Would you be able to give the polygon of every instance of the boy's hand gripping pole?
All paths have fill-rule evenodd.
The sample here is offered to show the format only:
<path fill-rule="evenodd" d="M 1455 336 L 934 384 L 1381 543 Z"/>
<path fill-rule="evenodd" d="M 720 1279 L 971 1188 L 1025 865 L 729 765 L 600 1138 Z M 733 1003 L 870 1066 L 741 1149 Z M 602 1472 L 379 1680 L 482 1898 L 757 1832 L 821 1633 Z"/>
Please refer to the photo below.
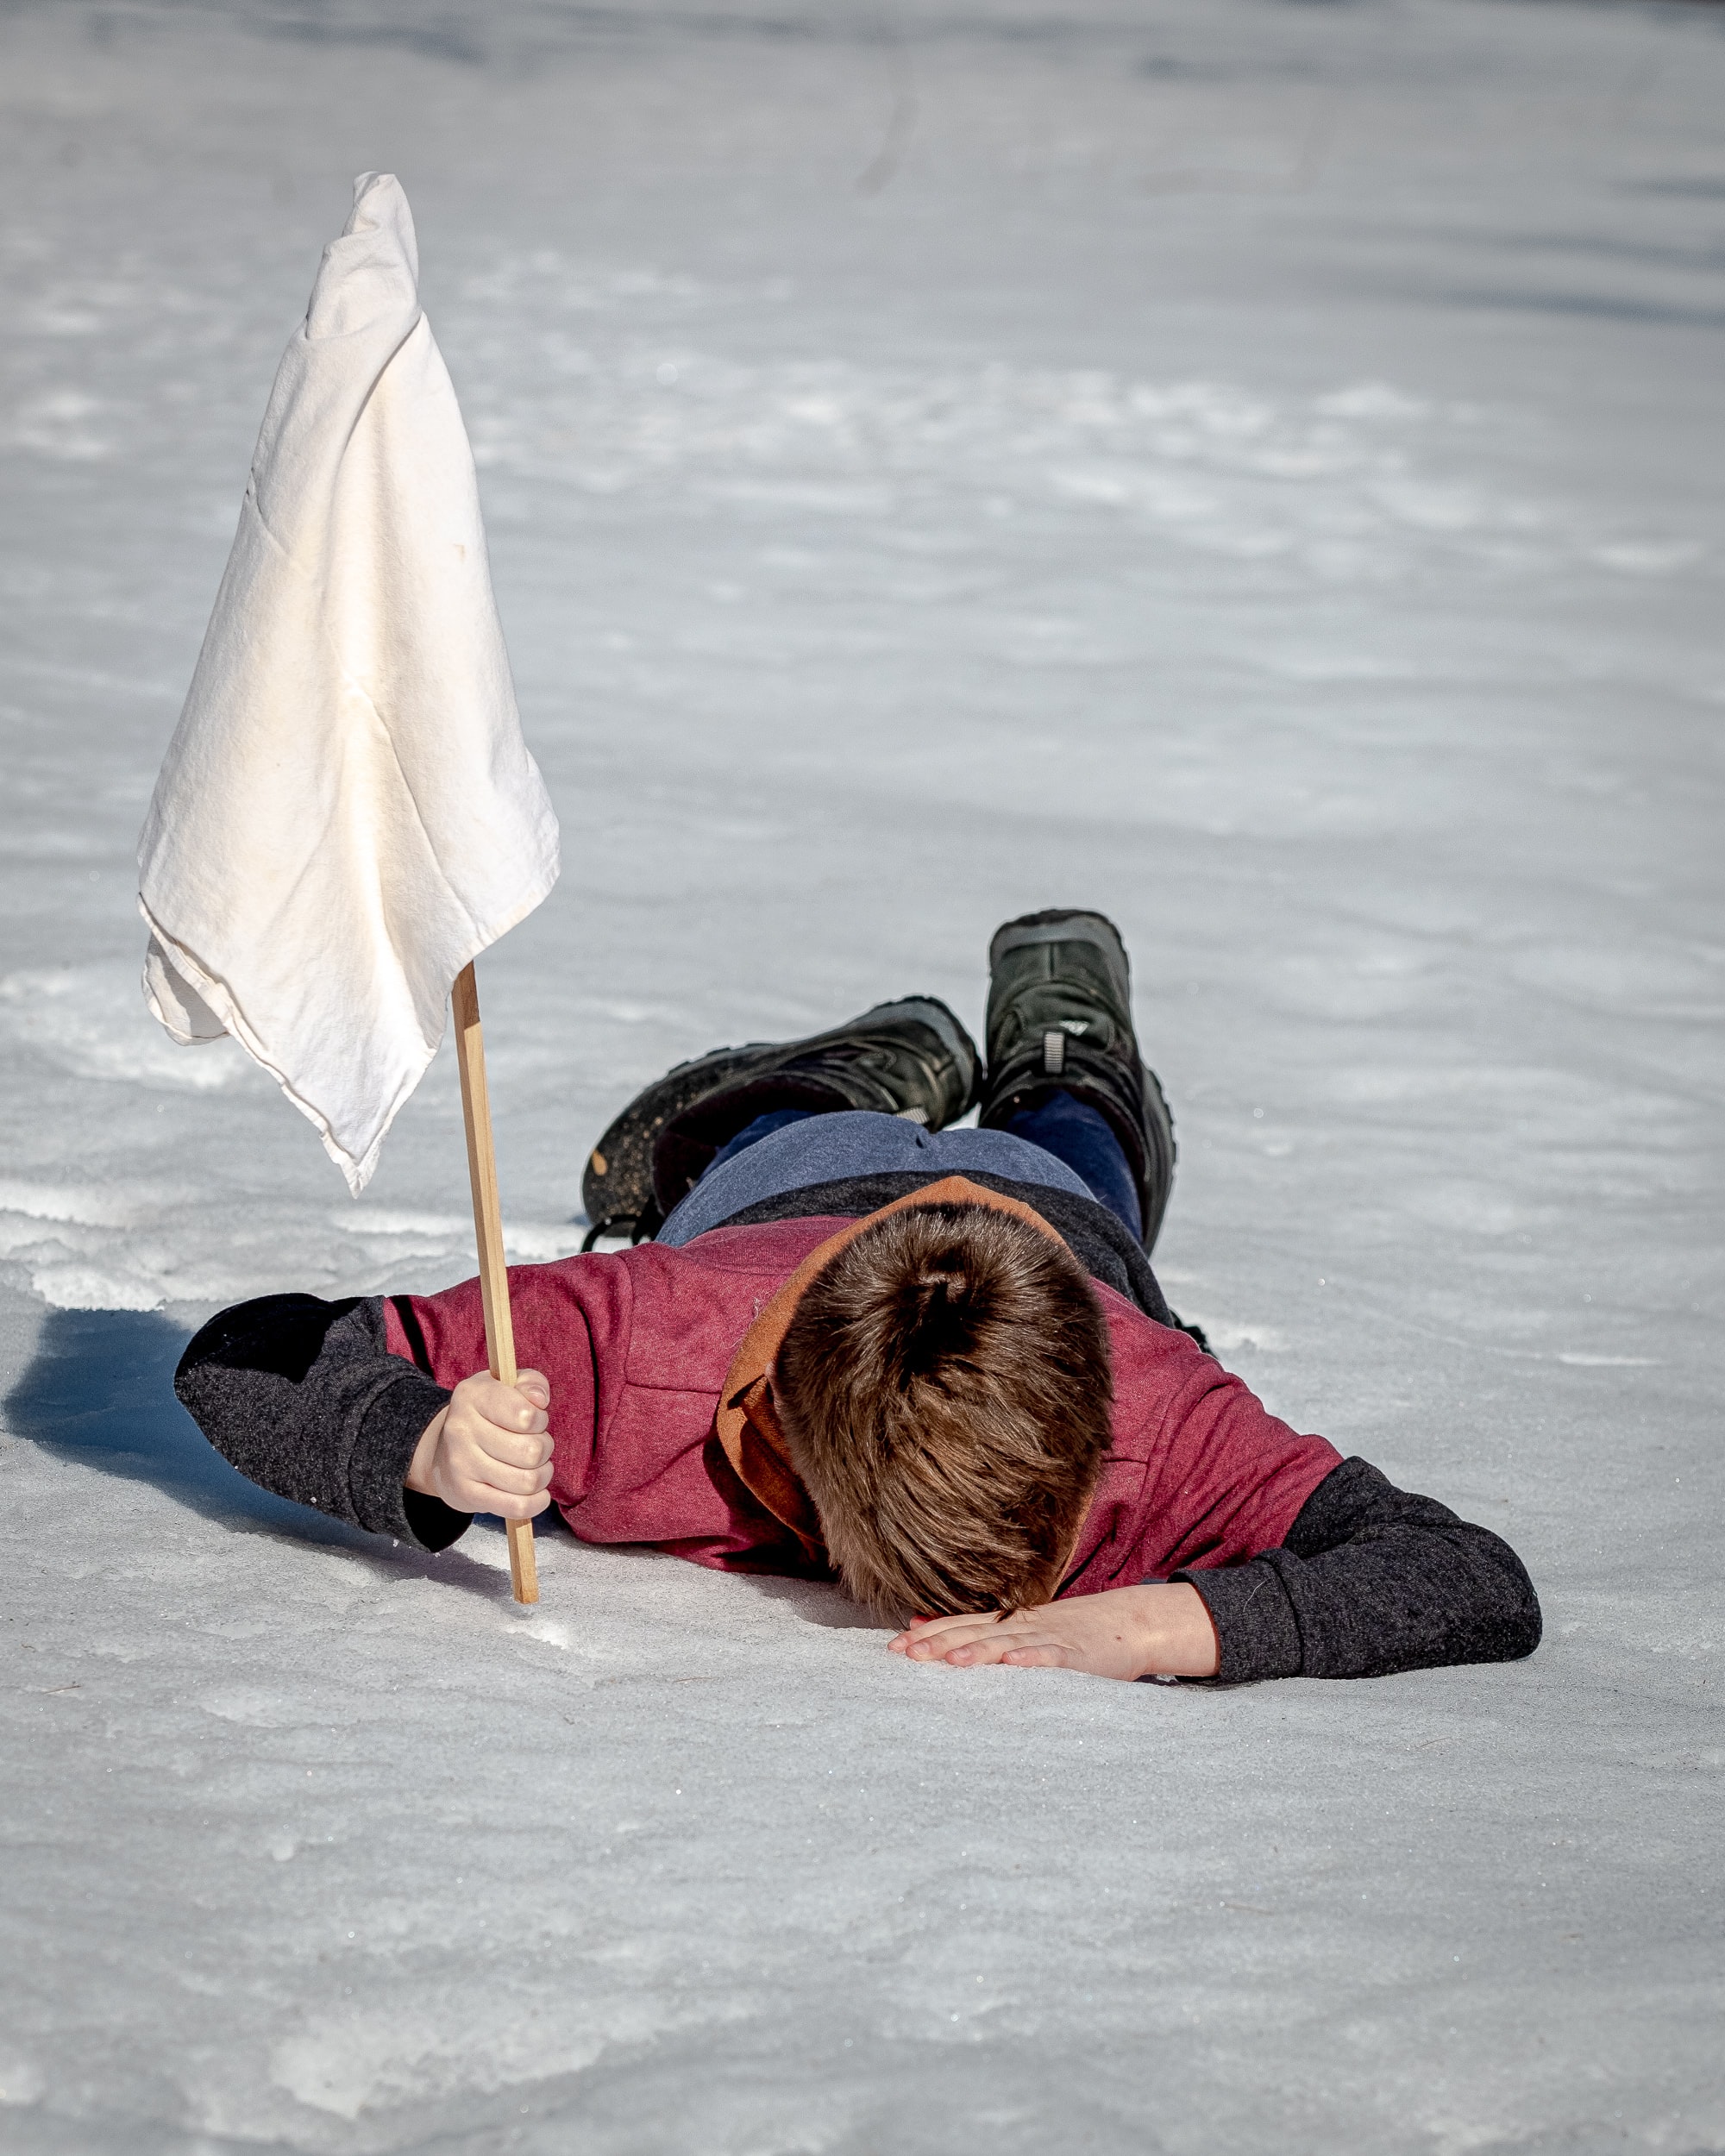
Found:
<path fill-rule="evenodd" d="M 453 983 L 452 1002 L 474 1218 L 490 1374 L 505 1384 L 515 1384 L 517 1370 L 483 1045 L 474 968 L 469 962 Z M 518 1603 L 532 1604 L 539 1600 L 531 1520 L 509 1520 L 506 1525 L 513 1594 Z"/>

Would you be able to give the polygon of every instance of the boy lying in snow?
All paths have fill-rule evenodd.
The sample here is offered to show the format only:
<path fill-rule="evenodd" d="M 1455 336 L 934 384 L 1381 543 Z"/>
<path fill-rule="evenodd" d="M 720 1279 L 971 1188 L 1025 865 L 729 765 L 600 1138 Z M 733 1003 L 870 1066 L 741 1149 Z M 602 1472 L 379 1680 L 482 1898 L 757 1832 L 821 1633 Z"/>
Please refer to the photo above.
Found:
<path fill-rule="evenodd" d="M 1175 1163 L 1170 1118 L 1132 1032 L 1127 957 L 1114 927 L 1097 913 L 1054 911 L 1007 924 L 992 940 L 984 1076 L 971 1040 L 942 1003 L 911 999 L 801 1043 L 722 1050 L 675 1069 L 635 1100 L 600 1140 L 583 1182 L 593 1220 L 656 1240 L 511 1272 L 520 1382 L 508 1388 L 488 1376 L 477 1282 L 431 1295 L 333 1301 L 283 1294 L 216 1316 L 187 1347 L 175 1389 L 214 1445 L 254 1481 L 329 1514 L 436 1551 L 455 1542 L 476 1511 L 526 1519 L 555 1502 L 575 1535 L 592 1542 L 649 1544 L 713 1567 L 831 1578 L 903 1629 L 890 1645 L 913 1660 L 1070 1667 L 1113 1677 L 1358 1676 L 1529 1654 L 1540 1640 L 1540 1614 L 1527 1574 L 1503 1540 L 1276 1420 L 1169 1310 L 1149 1263 Z M 980 1102 L 980 1129 L 944 1128 Z"/>

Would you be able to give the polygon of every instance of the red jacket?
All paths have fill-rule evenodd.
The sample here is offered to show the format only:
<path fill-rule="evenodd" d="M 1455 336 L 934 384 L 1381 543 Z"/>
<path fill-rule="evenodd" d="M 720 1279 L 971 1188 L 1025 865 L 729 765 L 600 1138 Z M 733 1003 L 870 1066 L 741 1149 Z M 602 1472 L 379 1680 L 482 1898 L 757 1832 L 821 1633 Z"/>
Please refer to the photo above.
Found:
<path fill-rule="evenodd" d="M 804 1570 L 793 1541 L 734 1475 L 715 1435 L 715 1411 L 726 1371 L 747 1327 L 804 1257 L 849 1222 L 823 1218 L 714 1230 L 681 1249 L 654 1245 L 511 1269 L 510 1282 L 518 1361 L 550 1381 L 554 1465 L 551 1495 L 574 1533 L 588 1542 L 649 1544 L 719 1569 Z M 1094 1282 L 1110 1329 L 1115 1392 L 1113 1450 L 1078 1544 L 1069 1592 L 1087 1593 L 1166 1576 L 1180 1568 L 1228 1565 L 1281 1545 L 1302 1505 L 1342 1457 L 1323 1438 L 1294 1432 L 1184 1333 L 1159 1326 L 1107 1286 Z M 394 1298 L 385 1306 L 391 1351 L 421 1363 L 446 1388 L 486 1364 L 479 1283 L 471 1281 L 435 1295 Z"/>

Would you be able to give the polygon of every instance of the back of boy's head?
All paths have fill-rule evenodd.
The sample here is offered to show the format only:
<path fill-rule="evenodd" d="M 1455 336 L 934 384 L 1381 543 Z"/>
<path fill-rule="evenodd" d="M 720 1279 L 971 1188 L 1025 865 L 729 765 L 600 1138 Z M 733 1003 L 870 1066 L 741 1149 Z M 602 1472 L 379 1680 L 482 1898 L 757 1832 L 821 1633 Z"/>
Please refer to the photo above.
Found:
<path fill-rule="evenodd" d="M 795 1463 L 819 1515 L 830 1555 L 850 1592 L 891 1619 L 1032 1606 L 1052 1597 L 1109 1448 L 1112 1382 L 1106 1321 L 1087 1275 L 1062 1242 L 1009 1213 L 979 1205 L 940 1204 L 892 1213 L 844 1247 L 806 1288 L 775 1361 L 774 1398 Z"/>

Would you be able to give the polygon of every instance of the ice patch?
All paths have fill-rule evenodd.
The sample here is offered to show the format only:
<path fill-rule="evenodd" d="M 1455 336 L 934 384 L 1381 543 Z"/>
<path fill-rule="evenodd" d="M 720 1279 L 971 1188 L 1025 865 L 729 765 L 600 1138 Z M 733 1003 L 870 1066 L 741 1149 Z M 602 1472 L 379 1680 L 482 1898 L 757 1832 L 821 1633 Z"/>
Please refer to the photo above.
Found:
<path fill-rule="evenodd" d="M 254 1687 L 230 1687 L 204 1695 L 197 1702 L 204 1712 L 223 1720 L 254 1727 L 272 1728 L 304 1720 L 304 1711 L 297 1713 L 282 1693 Z"/>
<path fill-rule="evenodd" d="M 1664 576 L 1697 563 L 1706 550 L 1697 542 L 1674 540 L 1669 541 L 1647 540 L 1607 542 L 1592 548 L 1592 559 L 1602 566 L 1628 574 L 1641 576 Z"/>
<path fill-rule="evenodd" d="M 714 498 L 740 504 L 806 510 L 830 515 L 887 517 L 894 509 L 893 491 L 881 486 L 794 479 L 750 479 L 713 482 L 708 490 Z"/>
<path fill-rule="evenodd" d="M 113 442 L 91 428 L 89 422 L 105 408 L 100 401 L 74 390 L 60 390 L 23 402 L 0 426 L 0 445 L 34 452 L 59 461 L 84 462 L 103 460 L 112 454 Z"/>
<path fill-rule="evenodd" d="M 504 1233 L 506 1253 L 511 1258 L 527 1263 L 546 1263 L 579 1253 L 584 1232 L 583 1225 L 574 1222 L 544 1224 L 524 1222 L 511 1223 L 505 1218 Z"/>
<path fill-rule="evenodd" d="M 1454 415 L 1385 383 L 1352 385 L 1311 399 L 1270 396 L 1244 384 L 1202 379 L 1157 383 L 1095 368 L 1059 372 L 991 365 L 919 373 L 832 360 L 750 364 L 713 351 L 681 350 L 673 362 L 627 348 L 612 355 L 594 350 L 524 390 L 519 354 L 492 351 L 469 414 L 478 454 L 485 466 L 614 495 L 678 479 L 693 495 L 760 508 L 879 518 L 891 515 L 901 540 L 968 499 L 977 524 L 1036 508 L 1132 518 L 1176 542 L 1244 561 L 1288 560 L 1323 580 L 1378 580 L 1411 569 L 1435 547 L 1499 562 L 1509 535 L 1524 541 L 1552 522 L 1545 511 L 1500 492 L 1473 469 L 1461 476 L 1436 467 L 1461 452 Z M 540 303 L 551 314 L 562 303 L 548 289 Z"/>
<path fill-rule="evenodd" d="M 122 1186 L 89 1187 L 58 1185 L 36 1185 L 13 1179 L 0 1178 L 0 1212 L 22 1215 L 31 1220 L 102 1226 L 124 1226 L 138 1217 L 140 1198 L 127 1194 Z"/>
<path fill-rule="evenodd" d="M 674 1015 L 668 1006 L 630 1000 L 600 999 L 589 1000 L 587 1007 L 621 1024 L 634 1025 Z"/>
<path fill-rule="evenodd" d="M 554 2002 L 520 1997 L 505 1977 L 474 1999 L 450 2000 L 440 2018 L 438 2004 L 405 1990 L 395 1999 L 347 2014 L 315 2015 L 304 2033 L 277 2044 L 270 2056 L 271 2078 L 308 2107 L 353 2122 L 366 2109 L 577 2071 L 598 2058 L 605 2044 L 599 2034 L 572 2031 Z"/>
<path fill-rule="evenodd" d="M 1410 1212 L 1444 1226 L 1497 1238 L 1545 1221 L 1546 1211 L 1527 1206 L 1490 1184 L 1455 1181 L 1413 1188 L 1405 1199 Z"/>
<path fill-rule="evenodd" d="M 22 2054 L 9 2051 L 0 2053 L 0 2106 L 26 2106 L 38 2103 L 45 2092 L 46 2078 L 39 2067 Z"/>
<path fill-rule="evenodd" d="M 649 266 L 605 268 L 578 264 L 554 248 L 536 248 L 527 252 L 504 254 L 482 273 L 468 277 L 462 288 L 462 298 L 490 310 L 527 304 L 538 315 L 557 310 L 599 314 L 624 310 L 637 314 L 647 309 L 678 313 L 709 297 L 715 289 L 685 273 L 668 273 Z M 748 303 L 787 297 L 789 288 L 781 279 L 743 288 L 718 288 L 722 297 Z M 564 348 L 561 357 L 573 365 L 586 356 Z"/>
<path fill-rule="evenodd" d="M 613 2046 L 644 2045 L 681 2028 L 740 2020 L 750 2011 L 746 1990 L 694 2004 L 656 1984 L 658 1956 L 610 1943 L 604 1951 L 613 1971 L 605 1996 L 587 1997 L 577 2015 L 557 1991 L 533 1982 L 530 1927 L 499 1923 L 495 1939 L 482 1939 L 470 1956 L 480 1980 L 476 1989 L 448 1987 L 430 1993 L 413 1979 L 376 1973 L 356 1938 L 346 1956 L 370 1996 L 367 2005 L 310 2015 L 303 2032 L 279 2042 L 270 2053 L 270 2073 L 276 2084 L 308 2106 L 349 2121 L 384 2107 L 522 2086 L 582 2071 Z"/>
<path fill-rule="evenodd" d="M 1372 381 L 1351 385 L 1315 399 L 1314 410 L 1329 417 L 1364 420 L 1411 421 L 1424 417 L 1431 407 L 1423 400 L 1413 398 L 1383 382 Z"/>
<path fill-rule="evenodd" d="M 48 299 L 22 310 L 21 327 L 28 333 L 52 336 L 80 336 L 91 334 L 101 327 L 101 317 L 96 312 Z"/>
<path fill-rule="evenodd" d="M 1423 670 L 1403 660 L 1364 651 L 1278 651 L 1254 661 L 1264 671 L 1285 681 L 1417 681 L 1423 679 Z"/>
<path fill-rule="evenodd" d="M 66 1263 L 44 1266 L 32 1272 L 31 1283 L 35 1294 L 52 1307 L 69 1310 L 152 1311 L 160 1308 L 165 1298 L 160 1288 L 135 1276 L 110 1273 L 83 1264 Z"/>
<path fill-rule="evenodd" d="M 1541 520 L 1538 511 L 1528 506 L 1495 499 L 1482 488 L 1461 483 L 1399 478 L 1380 482 L 1373 491 L 1377 500 L 1394 519 L 1419 531 L 1449 536 L 1503 530 L 1525 530 L 1537 526 Z"/>
<path fill-rule="evenodd" d="M 1154 520 L 1176 524 L 1214 520 L 1221 505 L 1216 492 L 1188 479 L 1124 469 L 1057 469 L 1049 474 L 1054 491 L 1072 501 L 1135 510 Z"/>
<path fill-rule="evenodd" d="M 335 1225 L 353 1235 L 405 1236 L 444 1239 L 473 1232 L 472 1218 L 373 1207 L 362 1203 L 351 1208 L 332 1212 L 329 1217 Z"/>
<path fill-rule="evenodd" d="M 356 1238 L 372 1236 L 420 1244 L 440 1251 L 454 1244 L 471 1246 L 474 1226 L 471 1217 L 372 1207 L 362 1205 L 353 1209 L 333 1212 L 329 1217 L 336 1226 Z M 585 1228 L 580 1222 L 511 1221 L 505 1218 L 505 1256 L 518 1263 L 544 1263 L 578 1254 Z"/>
<path fill-rule="evenodd" d="M 151 1088 L 206 1093 L 242 1084 L 254 1069 L 236 1044 L 227 1038 L 190 1050 L 173 1044 L 149 1014 L 141 999 L 138 968 L 119 962 L 97 965 L 16 972 L 0 979 L 0 1032 L 41 1052 L 62 1069 L 79 1077 L 139 1084 Z"/>
<path fill-rule="evenodd" d="M 1685 946 L 1643 940 L 1622 942 L 1614 948 L 1602 943 L 1552 943 L 1518 956 L 1512 964 L 1516 980 L 1586 1005 L 1644 1016 L 1715 1022 L 1725 1015 L 1725 948 L 1696 943 Z"/>

